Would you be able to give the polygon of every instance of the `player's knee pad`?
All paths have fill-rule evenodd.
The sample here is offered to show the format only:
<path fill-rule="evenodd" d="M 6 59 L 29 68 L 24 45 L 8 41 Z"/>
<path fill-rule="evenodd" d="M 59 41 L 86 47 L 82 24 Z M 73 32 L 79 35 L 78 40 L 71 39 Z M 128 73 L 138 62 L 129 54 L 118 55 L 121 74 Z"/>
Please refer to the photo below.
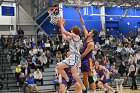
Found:
<path fill-rule="evenodd" d="M 92 83 L 94 83 L 93 77 L 92 76 L 88 76 L 88 81 L 90 86 Z"/>

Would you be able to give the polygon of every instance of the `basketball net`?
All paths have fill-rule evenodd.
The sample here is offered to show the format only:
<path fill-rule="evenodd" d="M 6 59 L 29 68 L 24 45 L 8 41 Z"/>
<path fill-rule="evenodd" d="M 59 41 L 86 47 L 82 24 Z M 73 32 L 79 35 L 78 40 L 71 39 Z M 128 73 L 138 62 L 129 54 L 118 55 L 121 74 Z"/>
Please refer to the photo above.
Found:
<path fill-rule="evenodd" d="M 54 25 L 58 25 L 57 24 L 58 19 L 62 16 L 60 16 L 59 11 L 54 11 L 54 12 L 49 14 L 49 15 L 51 19 L 49 22 Z"/>

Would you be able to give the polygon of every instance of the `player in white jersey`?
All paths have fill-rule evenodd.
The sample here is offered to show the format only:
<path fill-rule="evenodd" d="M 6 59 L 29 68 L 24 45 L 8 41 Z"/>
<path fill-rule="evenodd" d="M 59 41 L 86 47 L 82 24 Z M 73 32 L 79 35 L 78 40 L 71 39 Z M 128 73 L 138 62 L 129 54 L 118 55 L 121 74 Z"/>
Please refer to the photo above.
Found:
<path fill-rule="evenodd" d="M 70 82 L 70 80 L 66 73 L 65 73 L 64 69 L 70 67 L 71 67 L 71 71 L 74 79 L 81 85 L 81 89 L 82 89 L 83 89 L 83 93 L 87 93 L 84 91 L 86 90 L 84 85 L 82 81 L 78 75 L 78 65 L 80 61 L 80 51 L 79 53 L 81 44 L 80 42 L 80 38 L 79 33 L 80 35 L 80 29 L 78 27 L 74 26 L 71 30 L 71 32 L 67 32 L 64 28 L 65 21 L 63 20 L 65 19 L 60 18 L 58 21 L 58 25 L 60 26 L 63 39 L 68 41 L 69 43 L 69 57 L 66 58 L 66 59 L 59 63 L 59 66 L 57 66 L 58 73 L 62 75 L 62 77 L 64 77 L 67 82 Z M 79 93 L 81 93 L 81 90 L 78 92 Z"/>

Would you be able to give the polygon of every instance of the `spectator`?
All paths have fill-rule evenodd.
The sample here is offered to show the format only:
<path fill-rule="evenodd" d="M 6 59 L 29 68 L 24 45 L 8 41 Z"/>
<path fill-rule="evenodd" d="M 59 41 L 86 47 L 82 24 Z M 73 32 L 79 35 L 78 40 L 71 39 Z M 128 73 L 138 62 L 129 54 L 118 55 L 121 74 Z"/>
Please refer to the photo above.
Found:
<path fill-rule="evenodd" d="M 11 63 L 11 52 L 8 52 L 7 57 L 9 63 Z"/>
<path fill-rule="evenodd" d="M 25 58 L 25 57 L 21 59 L 20 63 L 23 67 L 23 65 L 28 65 L 28 62 Z"/>
<path fill-rule="evenodd" d="M 138 68 L 135 62 L 134 63 L 134 58 L 130 60 L 130 62 L 129 71 L 127 76 L 130 76 L 132 79 L 132 84 L 131 88 L 132 90 L 135 89 L 137 90 L 136 77 L 138 70 Z"/>
<path fill-rule="evenodd" d="M 140 47 L 140 35 L 138 35 L 135 40 L 135 41 Z"/>
<path fill-rule="evenodd" d="M 43 63 L 46 67 L 47 63 L 47 58 L 44 52 L 43 52 L 41 56 L 39 57 L 39 61 L 40 61 L 42 65 Z"/>
<path fill-rule="evenodd" d="M 130 54 L 130 56 L 128 60 L 129 65 L 131 63 L 129 62 L 133 59 L 135 59 L 135 54 Z"/>
<path fill-rule="evenodd" d="M 46 40 L 45 45 L 45 50 L 50 50 L 51 44 L 50 46 L 49 40 Z"/>
<path fill-rule="evenodd" d="M 113 42 L 114 38 L 112 34 L 111 36 L 110 34 L 109 41 L 111 45 L 112 46 L 113 46 Z"/>
<path fill-rule="evenodd" d="M 95 56 L 97 60 L 101 63 L 102 61 L 103 55 L 104 55 L 102 50 L 100 50 L 102 49 L 98 50 L 96 55 Z"/>
<path fill-rule="evenodd" d="M 23 67 L 21 72 L 24 73 L 25 77 L 29 77 L 28 76 L 31 72 L 29 67 L 27 65 L 23 65 L 25 66 Z"/>
<path fill-rule="evenodd" d="M 15 76 L 17 80 L 18 83 L 19 81 L 19 77 L 21 73 L 21 69 L 22 71 L 21 66 L 22 65 L 18 65 L 16 68 Z"/>
<path fill-rule="evenodd" d="M 37 47 L 34 47 L 33 50 L 34 54 L 37 54 L 38 52 Z"/>
<path fill-rule="evenodd" d="M 28 67 L 31 68 L 32 68 L 32 56 L 28 54 L 28 56 L 26 58 L 28 63 Z"/>
<path fill-rule="evenodd" d="M 114 80 L 116 78 L 116 74 L 119 72 L 116 70 L 115 64 L 112 64 L 110 71 L 110 85 L 113 86 Z"/>
<path fill-rule="evenodd" d="M 16 53 L 20 63 L 22 55 L 21 53 L 21 49 L 19 48 L 15 49 L 17 50 Z"/>
<path fill-rule="evenodd" d="M 110 65 L 114 64 L 115 62 L 116 64 L 116 60 L 113 54 L 112 56 L 109 61 L 110 61 Z"/>
<path fill-rule="evenodd" d="M 135 43 L 133 48 L 135 53 L 137 52 L 139 47 L 137 43 Z"/>
<path fill-rule="evenodd" d="M 96 59 L 98 59 L 98 60 L 101 64 L 103 56 L 100 51 L 96 53 L 99 53 L 97 54 L 96 55 Z"/>
<path fill-rule="evenodd" d="M 54 44 L 51 49 L 51 54 L 53 59 L 56 55 L 56 46 Z"/>
<path fill-rule="evenodd" d="M 34 78 L 31 73 L 30 73 L 27 79 L 27 84 L 29 85 L 27 85 L 29 89 L 30 93 L 31 92 L 34 90 L 38 93 L 38 88 L 34 81 Z"/>
<path fill-rule="evenodd" d="M 117 46 L 120 45 L 118 46 L 122 46 L 122 42 L 121 42 L 120 38 L 117 38 Z"/>
<path fill-rule="evenodd" d="M 101 30 L 103 31 L 100 31 L 99 38 L 100 36 L 100 43 L 101 45 L 104 44 L 105 40 L 105 35 L 106 37 L 105 31 Z"/>
<path fill-rule="evenodd" d="M 36 42 L 34 40 L 31 44 L 32 49 L 33 48 L 37 46 Z"/>
<path fill-rule="evenodd" d="M 56 67 L 55 69 L 55 79 L 54 77 L 53 82 L 55 89 L 56 90 L 57 90 L 57 86 L 59 86 L 59 79 L 60 81 L 58 73 Z"/>
<path fill-rule="evenodd" d="M 24 32 L 20 27 L 18 31 L 17 29 L 17 34 L 20 36 L 18 37 L 22 39 L 24 36 Z"/>
<path fill-rule="evenodd" d="M 44 49 L 45 48 L 45 44 L 43 40 L 39 43 L 39 46 Z"/>
<path fill-rule="evenodd" d="M 127 74 L 127 69 L 124 61 L 122 60 L 121 64 L 119 66 L 118 72 L 122 78 L 124 76 L 124 72 L 126 74 L 125 77 Z"/>
<path fill-rule="evenodd" d="M 37 49 L 37 50 L 39 53 L 43 53 L 43 49 L 39 46 Z"/>
<path fill-rule="evenodd" d="M 37 56 L 35 55 L 33 55 L 32 60 L 32 66 L 31 66 L 34 70 L 37 63 Z"/>
<path fill-rule="evenodd" d="M 110 44 L 108 37 L 107 39 L 106 37 L 105 43 L 105 47 L 109 48 Z"/>
<path fill-rule="evenodd" d="M 121 53 L 122 51 L 122 58 L 124 59 L 129 57 L 128 54 L 128 44 L 125 44 L 124 47 L 123 46 Z"/>
<path fill-rule="evenodd" d="M 32 48 L 29 52 L 29 53 L 32 57 L 34 54 L 34 52 Z"/>
<path fill-rule="evenodd" d="M 53 62 L 51 58 L 51 53 L 48 49 L 46 52 L 47 60 L 48 58 L 47 65 L 48 69 L 49 67 L 50 62 L 52 65 L 53 63 Z"/>
<path fill-rule="evenodd" d="M 133 52 L 135 51 L 131 48 L 131 44 L 129 44 L 127 50 L 129 54 L 135 53 Z"/>
<path fill-rule="evenodd" d="M 42 72 L 44 72 L 44 64 L 43 66 L 44 63 L 39 60 L 39 57 L 42 55 L 38 52 L 36 55 L 36 60 L 35 69 L 38 68 L 42 69 Z"/>
<path fill-rule="evenodd" d="M 60 53 L 63 54 L 65 50 L 63 44 L 59 44 L 58 51 L 62 52 Z"/>
<path fill-rule="evenodd" d="M 122 46 L 120 44 L 117 46 L 117 50 L 116 51 L 120 59 L 122 60 L 122 55 L 121 50 L 122 52 Z"/>
<path fill-rule="evenodd" d="M 25 78 L 24 73 L 21 73 L 19 77 L 19 91 L 21 87 L 22 88 L 24 92 L 25 93 L 26 93 L 26 85 L 27 87 L 26 80 L 26 76 Z"/>
<path fill-rule="evenodd" d="M 35 85 L 37 81 L 41 82 L 41 85 L 43 85 L 43 80 L 41 71 L 38 69 L 34 72 L 34 73 Z"/>
<path fill-rule="evenodd" d="M 11 57 L 11 65 L 13 65 L 13 63 L 17 63 L 20 64 L 19 58 L 17 54 L 18 53 L 14 53 Z"/>
<path fill-rule="evenodd" d="M 139 47 L 138 52 L 135 57 L 135 63 L 138 64 L 139 68 L 140 66 L 140 49 Z"/>
<path fill-rule="evenodd" d="M 134 31 L 131 29 L 129 33 L 129 36 L 133 38 L 135 35 Z"/>
<path fill-rule="evenodd" d="M 31 47 L 31 45 L 28 40 L 25 44 L 25 47 L 28 49 L 32 48 Z"/>
<path fill-rule="evenodd" d="M 105 54 L 102 60 L 102 65 L 105 65 L 108 61 L 110 63 L 108 58 L 108 54 Z"/>
<path fill-rule="evenodd" d="M 43 30 L 42 28 L 38 33 L 38 43 L 37 41 L 38 45 L 39 45 L 42 40 L 44 40 L 44 37 L 46 34 Z"/>
<path fill-rule="evenodd" d="M 95 44 L 95 48 L 93 52 L 94 55 L 96 55 L 98 50 L 101 49 L 101 44 L 100 46 L 99 42 L 96 42 Z"/>

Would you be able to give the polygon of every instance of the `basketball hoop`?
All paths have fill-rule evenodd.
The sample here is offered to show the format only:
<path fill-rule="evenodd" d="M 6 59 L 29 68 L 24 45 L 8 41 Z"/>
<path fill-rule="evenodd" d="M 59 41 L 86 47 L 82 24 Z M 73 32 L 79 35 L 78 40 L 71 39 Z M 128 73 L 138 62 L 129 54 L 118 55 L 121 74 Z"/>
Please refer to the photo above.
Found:
<path fill-rule="evenodd" d="M 57 22 L 60 17 L 59 11 L 57 10 L 58 11 L 54 11 L 54 12 L 49 14 L 49 15 L 51 19 L 49 22 L 54 25 L 57 25 Z"/>

